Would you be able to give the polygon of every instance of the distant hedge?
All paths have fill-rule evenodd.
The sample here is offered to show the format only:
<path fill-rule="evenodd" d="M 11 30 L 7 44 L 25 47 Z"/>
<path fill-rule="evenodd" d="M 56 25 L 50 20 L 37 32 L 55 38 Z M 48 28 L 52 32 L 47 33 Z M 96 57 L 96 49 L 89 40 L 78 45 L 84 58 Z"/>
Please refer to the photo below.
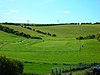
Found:
<path fill-rule="evenodd" d="M 88 35 L 83 37 L 83 36 L 78 37 L 75 39 L 79 40 L 90 39 L 98 39 L 96 40 L 100 41 L 100 34 L 95 34 L 97 35 Z"/>
<path fill-rule="evenodd" d="M 15 60 L 11 60 L 3 56 L 0 56 L 0 75 L 22 75 L 24 67 L 23 69 L 23 63 L 19 61 Z"/>
<path fill-rule="evenodd" d="M 5 22 L 1 24 L 13 25 L 20 26 L 20 25 L 31 26 L 51 26 L 64 25 L 81 25 L 79 24 L 84 25 L 91 24 L 89 25 L 94 24 L 100 24 L 100 22 L 94 22 L 96 23 L 88 22 L 84 23 L 86 22 L 83 23 L 62 23 L 50 24 L 38 24 L 32 23 L 34 24 L 30 23 L 32 24 L 26 23 L 11 23 Z"/>
<path fill-rule="evenodd" d="M 46 32 L 39 30 L 33 29 L 30 27 L 28 27 L 24 25 L 25 26 L 22 25 L 21 27 L 34 31 L 38 33 L 50 36 L 55 37 L 56 37 L 56 34 L 52 34 L 48 32 Z"/>

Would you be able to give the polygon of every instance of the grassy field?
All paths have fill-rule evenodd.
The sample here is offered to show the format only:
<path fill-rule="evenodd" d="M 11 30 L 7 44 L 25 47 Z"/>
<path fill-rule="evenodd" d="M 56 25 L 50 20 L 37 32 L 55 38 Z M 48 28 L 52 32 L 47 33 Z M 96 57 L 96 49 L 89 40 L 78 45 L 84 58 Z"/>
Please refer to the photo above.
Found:
<path fill-rule="evenodd" d="M 57 37 L 64 38 L 74 38 L 78 36 L 81 36 L 95 34 L 100 33 L 100 25 L 61 25 L 57 26 L 32 26 L 32 28 L 46 32 L 48 32 L 53 34 L 53 33 L 57 35 Z"/>
<path fill-rule="evenodd" d="M 100 42 L 99 42 L 95 39 L 88 40 L 84 40 L 80 41 L 75 39 L 77 37 L 82 35 L 83 36 L 87 35 L 96 34 L 100 33 L 100 26 L 98 25 L 87 25 L 77 26 L 71 25 L 51 26 L 38 26 L 40 27 L 32 26 L 31 27 L 37 30 L 42 30 L 40 31 L 48 32 L 53 34 L 54 33 L 58 36 L 56 37 L 51 37 L 46 35 L 40 34 L 36 32 L 30 30 L 17 26 L 9 25 L 5 25 L 13 29 L 22 32 L 24 32 L 34 36 L 42 36 L 43 38 L 43 40 L 32 39 L 28 39 L 18 36 L 8 33 L 6 33 L 2 31 L 0 31 L 0 55 L 4 55 L 8 57 L 13 59 L 17 59 L 23 62 L 33 62 L 31 63 L 24 63 L 25 67 L 24 71 L 27 72 L 37 73 L 42 74 L 49 73 L 53 67 L 63 67 L 62 63 L 63 64 L 72 64 L 85 63 L 100 62 L 100 58 L 97 57 L 100 57 Z M 80 50 L 80 45 L 83 45 L 83 48 L 82 46 Z M 54 65 L 55 62 L 58 65 Z"/>
<path fill-rule="evenodd" d="M 17 31 L 27 33 L 25 34 L 30 34 L 32 36 L 37 36 L 44 37 L 46 35 L 39 34 L 35 32 L 34 32 L 31 30 L 26 29 L 21 27 L 21 26 L 9 25 L 3 25 L 13 29 Z"/>

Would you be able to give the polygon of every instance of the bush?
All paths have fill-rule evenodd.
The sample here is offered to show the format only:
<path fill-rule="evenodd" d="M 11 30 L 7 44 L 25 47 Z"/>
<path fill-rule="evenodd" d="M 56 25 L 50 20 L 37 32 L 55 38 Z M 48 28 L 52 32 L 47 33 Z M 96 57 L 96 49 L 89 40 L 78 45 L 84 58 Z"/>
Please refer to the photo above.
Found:
<path fill-rule="evenodd" d="M 51 35 L 54 37 L 56 37 L 56 34 Z"/>
<path fill-rule="evenodd" d="M 96 37 L 96 35 L 88 35 L 84 37 L 81 36 L 76 38 L 78 40 L 89 39 L 93 39 L 97 38 L 98 40 L 99 36 L 99 33 Z"/>
<path fill-rule="evenodd" d="M 100 34 L 97 34 L 96 37 L 97 41 L 98 40 L 100 39 Z"/>
<path fill-rule="evenodd" d="M 100 43 L 100 38 L 98 40 Z"/>
<path fill-rule="evenodd" d="M 39 74 L 27 73 L 22 74 L 25 75 L 39 75 Z"/>
<path fill-rule="evenodd" d="M 15 60 L 11 60 L 5 57 L 0 56 L 0 75 L 22 75 L 23 71 L 23 64 L 19 61 Z"/>
<path fill-rule="evenodd" d="M 87 35 L 89 36 L 85 36 L 84 39 L 94 39 L 95 37 L 95 35 Z"/>
<path fill-rule="evenodd" d="M 78 40 L 83 40 L 85 38 L 81 36 L 76 38 Z"/>
<path fill-rule="evenodd" d="M 89 70 L 85 70 L 85 75 L 93 75 L 92 71 Z"/>

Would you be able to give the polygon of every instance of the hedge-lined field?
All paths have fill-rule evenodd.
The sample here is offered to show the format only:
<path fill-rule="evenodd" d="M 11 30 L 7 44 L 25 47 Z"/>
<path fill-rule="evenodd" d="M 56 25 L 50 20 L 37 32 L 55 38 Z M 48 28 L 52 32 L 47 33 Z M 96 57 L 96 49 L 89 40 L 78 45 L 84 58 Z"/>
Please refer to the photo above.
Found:
<path fill-rule="evenodd" d="M 94 34 L 100 33 L 100 25 L 61 25 L 57 26 L 28 26 L 31 27 L 34 29 L 39 30 L 46 32 L 53 33 L 57 35 L 57 37 L 58 37 L 62 38 L 60 37 L 65 38 L 74 38 L 80 36 L 84 36 Z"/>
<path fill-rule="evenodd" d="M 4 55 L 10 58 L 15 59 L 21 60 L 23 62 L 29 62 L 33 63 L 32 66 L 27 66 L 27 64 L 25 64 L 25 68 L 24 71 L 26 72 L 30 72 L 37 73 L 41 74 L 50 72 L 52 67 L 54 67 L 55 66 L 51 64 L 58 64 L 59 67 L 59 64 L 70 64 L 87 63 L 100 62 L 100 58 L 97 57 L 100 57 L 100 43 L 99 41 L 95 39 L 83 40 L 76 40 L 76 37 L 81 35 L 86 36 L 84 35 L 96 34 L 100 33 L 100 27 L 99 25 L 95 25 L 71 26 L 68 25 L 64 26 L 58 26 L 36 27 L 31 27 L 37 30 L 40 30 L 45 32 L 54 33 L 58 36 L 54 37 L 52 37 L 45 35 L 37 33 L 31 30 L 26 29 L 19 26 L 6 25 L 6 26 L 17 30 L 34 36 L 35 35 L 40 35 L 44 36 L 43 39 L 44 40 L 32 39 L 28 39 L 20 36 L 14 35 L 10 33 L 5 33 L 7 32 L 0 31 L 0 55 Z M 32 65 L 31 64 L 27 63 L 30 65 Z M 47 63 L 49 64 L 44 64 Z M 47 68 L 48 65 L 48 70 Z M 35 66 L 35 68 L 33 67 Z M 41 68 L 42 66 L 42 70 Z M 67 37 L 69 38 L 66 38 Z M 35 62 L 35 65 L 34 64 Z M 38 63 L 40 64 L 37 64 Z"/>
<path fill-rule="evenodd" d="M 27 29 L 21 27 L 21 26 L 9 25 L 2 25 L 10 28 L 11 28 L 17 31 L 27 33 L 25 34 L 30 34 L 32 36 L 36 36 L 39 37 L 37 36 L 43 37 L 45 35 L 39 34 L 37 33 Z"/>

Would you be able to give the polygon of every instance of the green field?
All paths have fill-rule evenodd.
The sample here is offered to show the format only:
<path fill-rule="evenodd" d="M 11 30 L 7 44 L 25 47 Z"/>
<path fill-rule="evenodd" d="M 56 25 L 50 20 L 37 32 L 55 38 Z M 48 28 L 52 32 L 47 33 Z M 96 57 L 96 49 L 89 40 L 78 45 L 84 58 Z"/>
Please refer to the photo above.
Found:
<path fill-rule="evenodd" d="M 100 63 L 100 43 L 99 41 L 95 39 L 81 40 L 82 41 L 76 40 L 76 37 L 80 36 L 84 36 L 93 34 L 97 34 L 100 33 L 100 25 L 69 25 L 51 26 L 31 26 L 31 28 L 33 28 L 37 30 L 42 30 L 40 31 L 48 32 L 53 34 L 53 33 L 57 35 L 56 37 L 47 36 L 47 35 L 40 34 L 31 30 L 26 29 L 19 26 L 9 25 L 4 25 L 13 29 L 22 32 L 24 32 L 31 35 L 35 36 L 39 36 L 43 38 L 43 40 L 32 39 L 28 39 L 20 36 L 18 36 L 8 33 L 1 31 L 0 32 L 0 55 L 4 55 L 8 57 L 13 59 L 17 59 L 23 62 L 33 62 L 31 63 L 25 63 L 25 67 L 24 72 L 29 72 L 42 74 L 49 73 L 53 67 L 62 67 L 62 64 L 70 64 L 87 63 L 91 63 L 95 62 Z M 83 46 L 80 50 L 80 47 L 82 44 Z M 54 65 L 54 63 L 56 63 L 59 65 Z"/>
<path fill-rule="evenodd" d="M 65 38 L 74 38 L 78 36 L 79 36 L 83 35 L 81 36 L 95 34 L 100 33 L 100 25 L 60 25 L 58 26 L 32 26 L 32 28 L 46 32 L 54 33 L 58 36 L 56 37 Z"/>

